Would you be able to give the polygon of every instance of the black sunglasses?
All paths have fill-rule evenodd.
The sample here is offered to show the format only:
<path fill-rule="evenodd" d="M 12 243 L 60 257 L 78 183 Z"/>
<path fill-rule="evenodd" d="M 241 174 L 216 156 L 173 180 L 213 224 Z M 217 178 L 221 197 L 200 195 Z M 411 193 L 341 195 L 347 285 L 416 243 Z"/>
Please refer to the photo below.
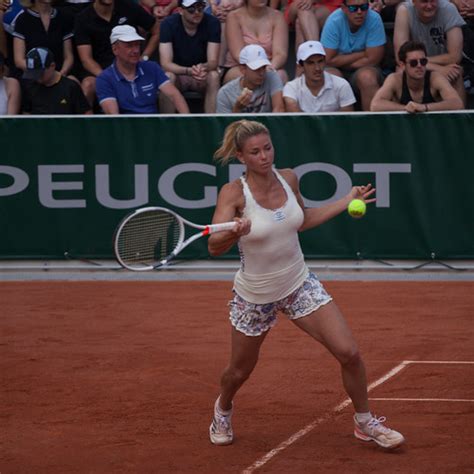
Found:
<path fill-rule="evenodd" d="M 203 3 L 198 3 L 189 7 L 185 8 L 188 13 L 193 14 L 197 11 L 198 13 L 202 13 L 204 10 L 206 5 Z"/>
<path fill-rule="evenodd" d="M 363 12 L 367 11 L 369 8 L 369 3 L 363 3 L 365 4 L 355 5 L 346 5 L 350 13 L 356 13 L 359 9 Z"/>
<path fill-rule="evenodd" d="M 426 66 L 428 62 L 428 58 L 424 57 L 425 58 L 417 59 L 413 59 L 408 61 L 408 64 L 413 68 L 418 66 L 418 62 L 421 66 Z"/>

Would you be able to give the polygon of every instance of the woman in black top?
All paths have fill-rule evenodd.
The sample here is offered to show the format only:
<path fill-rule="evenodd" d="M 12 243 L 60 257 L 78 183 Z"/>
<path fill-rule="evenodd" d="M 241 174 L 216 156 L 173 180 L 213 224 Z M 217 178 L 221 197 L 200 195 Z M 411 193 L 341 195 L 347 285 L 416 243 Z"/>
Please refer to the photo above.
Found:
<path fill-rule="evenodd" d="M 52 7 L 52 0 L 34 0 L 28 4 L 22 3 L 26 6 L 16 19 L 13 33 L 14 37 L 14 57 L 15 65 L 22 70 L 26 70 L 26 63 L 25 59 L 27 52 L 36 47 L 45 47 L 52 51 L 55 58 L 56 68 L 62 75 L 67 75 L 74 63 L 72 40 L 73 34 L 73 27 L 71 21 L 67 19 L 60 11 Z"/>

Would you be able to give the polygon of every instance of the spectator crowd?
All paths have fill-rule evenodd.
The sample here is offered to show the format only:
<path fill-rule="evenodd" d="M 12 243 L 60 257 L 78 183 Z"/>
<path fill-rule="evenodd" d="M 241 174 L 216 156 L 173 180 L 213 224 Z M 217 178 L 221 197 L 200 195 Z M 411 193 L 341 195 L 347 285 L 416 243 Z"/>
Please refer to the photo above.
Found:
<path fill-rule="evenodd" d="M 474 0 L 207 0 L 92 0 L 0 0 L 0 115 L 31 114 L 124 114 L 188 113 L 200 103 L 198 111 L 206 113 L 305 113 L 365 111 L 404 111 L 411 113 L 474 108 Z"/>

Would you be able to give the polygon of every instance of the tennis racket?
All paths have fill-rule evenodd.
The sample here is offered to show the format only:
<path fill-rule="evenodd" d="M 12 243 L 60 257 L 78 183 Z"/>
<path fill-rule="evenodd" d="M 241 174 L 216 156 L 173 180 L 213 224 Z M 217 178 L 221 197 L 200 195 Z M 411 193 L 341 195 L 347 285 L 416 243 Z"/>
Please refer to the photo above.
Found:
<path fill-rule="evenodd" d="M 144 271 L 156 269 L 165 265 L 190 244 L 200 238 L 216 232 L 231 230 L 235 227 L 236 221 L 210 225 L 200 225 L 190 222 L 169 209 L 158 207 L 146 207 L 134 211 L 125 217 L 119 224 L 114 235 L 114 250 L 117 260 L 124 268 L 135 271 Z M 185 225 L 201 230 L 185 240 Z"/>

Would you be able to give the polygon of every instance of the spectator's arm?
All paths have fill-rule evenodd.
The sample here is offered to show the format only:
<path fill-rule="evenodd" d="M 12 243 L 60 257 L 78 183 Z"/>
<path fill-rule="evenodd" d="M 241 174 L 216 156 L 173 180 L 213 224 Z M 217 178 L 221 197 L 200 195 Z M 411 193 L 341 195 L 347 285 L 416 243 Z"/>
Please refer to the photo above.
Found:
<path fill-rule="evenodd" d="M 92 52 L 92 46 L 89 44 L 82 44 L 77 46 L 77 50 L 81 61 L 84 68 L 89 72 L 95 76 L 98 76 L 102 71 L 101 66 L 94 60 Z"/>
<path fill-rule="evenodd" d="M 271 63 L 274 70 L 276 70 L 284 68 L 286 64 L 288 55 L 288 40 L 289 36 L 288 27 L 286 22 L 282 13 L 278 12 L 274 12 L 277 16 L 273 30 L 272 41 L 272 56 Z"/>
<path fill-rule="evenodd" d="M 25 42 L 22 38 L 14 37 L 13 42 L 13 48 L 14 62 L 16 67 L 24 71 L 26 68 L 26 62 L 25 55 L 26 57 Z"/>
<path fill-rule="evenodd" d="M 63 42 L 63 52 L 64 58 L 61 70 L 58 72 L 64 76 L 66 76 L 72 68 L 73 67 L 74 59 L 73 50 L 72 39 L 68 39 Z"/>
<path fill-rule="evenodd" d="M 376 66 L 380 64 L 384 56 L 384 45 L 381 46 L 366 48 L 365 52 L 363 57 L 351 63 L 350 66 L 351 68 L 356 69 L 367 66 Z"/>
<path fill-rule="evenodd" d="M 16 115 L 20 113 L 21 101 L 21 89 L 19 83 L 16 79 L 11 78 L 7 78 L 5 85 L 6 85 L 6 90 L 8 102 L 7 109 L 7 115 Z"/>
<path fill-rule="evenodd" d="M 393 40 L 395 59 L 398 65 L 399 60 L 398 57 L 398 53 L 400 48 L 405 42 L 410 40 L 409 15 L 406 6 L 402 4 L 397 10 L 396 15 L 394 27 Z"/>
<path fill-rule="evenodd" d="M 216 43 L 210 42 L 207 45 L 207 63 L 204 64 L 206 71 L 213 71 L 217 69 L 220 49 L 220 43 Z"/>
<path fill-rule="evenodd" d="M 433 72 L 431 76 L 431 85 L 439 94 L 442 100 L 437 102 L 431 103 L 428 105 L 429 111 L 452 110 L 457 110 L 464 109 L 464 104 L 456 90 L 451 85 L 448 80 L 441 74 Z"/>
<path fill-rule="evenodd" d="M 159 21 L 156 19 L 154 24 L 150 31 L 150 36 L 143 52 L 143 56 L 144 55 L 151 57 L 158 48 L 159 40 Z"/>
<path fill-rule="evenodd" d="M 189 114 L 190 112 L 188 105 L 186 101 L 180 92 L 172 83 L 168 81 L 163 84 L 160 88 L 160 93 L 162 93 L 173 102 L 174 105 L 178 112 L 182 114 Z"/>
<path fill-rule="evenodd" d="M 236 10 L 229 13 L 227 17 L 226 24 L 225 32 L 228 50 L 229 50 L 234 60 L 238 63 L 239 61 L 239 55 L 241 50 L 245 45 L 243 40 L 241 27 L 239 23 L 238 16 L 238 11 Z"/>
<path fill-rule="evenodd" d="M 282 113 L 286 111 L 282 93 L 282 90 L 278 90 L 280 91 L 274 93 L 271 97 L 272 103 L 272 112 L 275 113 Z"/>
<path fill-rule="evenodd" d="M 285 106 L 286 112 L 288 112 L 301 113 L 302 111 L 298 104 L 298 102 L 290 97 L 284 96 L 283 98 Z"/>
<path fill-rule="evenodd" d="M 346 54 L 339 54 L 338 50 L 327 48 L 325 48 L 326 54 L 326 62 L 327 66 L 338 68 L 351 68 L 351 64 L 359 60 L 362 60 L 365 56 L 365 52 L 363 51 Z"/>
<path fill-rule="evenodd" d="M 405 111 L 405 105 L 400 104 L 396 98 L 396 94 L 398 83 L 396 74 L 390 74 L 387 78 L 382 86 L 376 93 L 372 100 L 370 107 L 370 111 L 380 112 L 383 111 Z"/>
<path fill-rule="evenodd" d="M 446 33 L 446 37 L 447 53 L 441 55 L 433 56 L 429 57 L 429 61 L 427 67 L 428 70 L 436 70 L 436 67 L 431 67 L 434 65 L 441 65 L 443 66 L 451 64 L 459 64 L 462 58 L 463 44 L 463 35 L 461 27 L 453 27 Z"/>
<path fill-rule="evenodd" d="M 342 112 L 350 112 L 354 111 L 354 106 L 352 105 L 347 105 L 349 106 L 340 107 L 339 111 Z"/>
<path fill-rule="evenodd" d="M 173 47 L 172 43 L 163 43 L 161 42 L 159 46 L 160 59 L 160 63 L 163 70 L 167 72 L 171 72 L 177 75 L 191 74 L 191 68 L 189 67 L 181 66 L 173 62 Z"/>
<path fill-rule="evenodd" d="M 117 100 L 114 98 L 107 98 L 100 102 L 100 105 L 105 115 L 117 115 L 121 112 L 119 112 L 119 108 Z"/>

